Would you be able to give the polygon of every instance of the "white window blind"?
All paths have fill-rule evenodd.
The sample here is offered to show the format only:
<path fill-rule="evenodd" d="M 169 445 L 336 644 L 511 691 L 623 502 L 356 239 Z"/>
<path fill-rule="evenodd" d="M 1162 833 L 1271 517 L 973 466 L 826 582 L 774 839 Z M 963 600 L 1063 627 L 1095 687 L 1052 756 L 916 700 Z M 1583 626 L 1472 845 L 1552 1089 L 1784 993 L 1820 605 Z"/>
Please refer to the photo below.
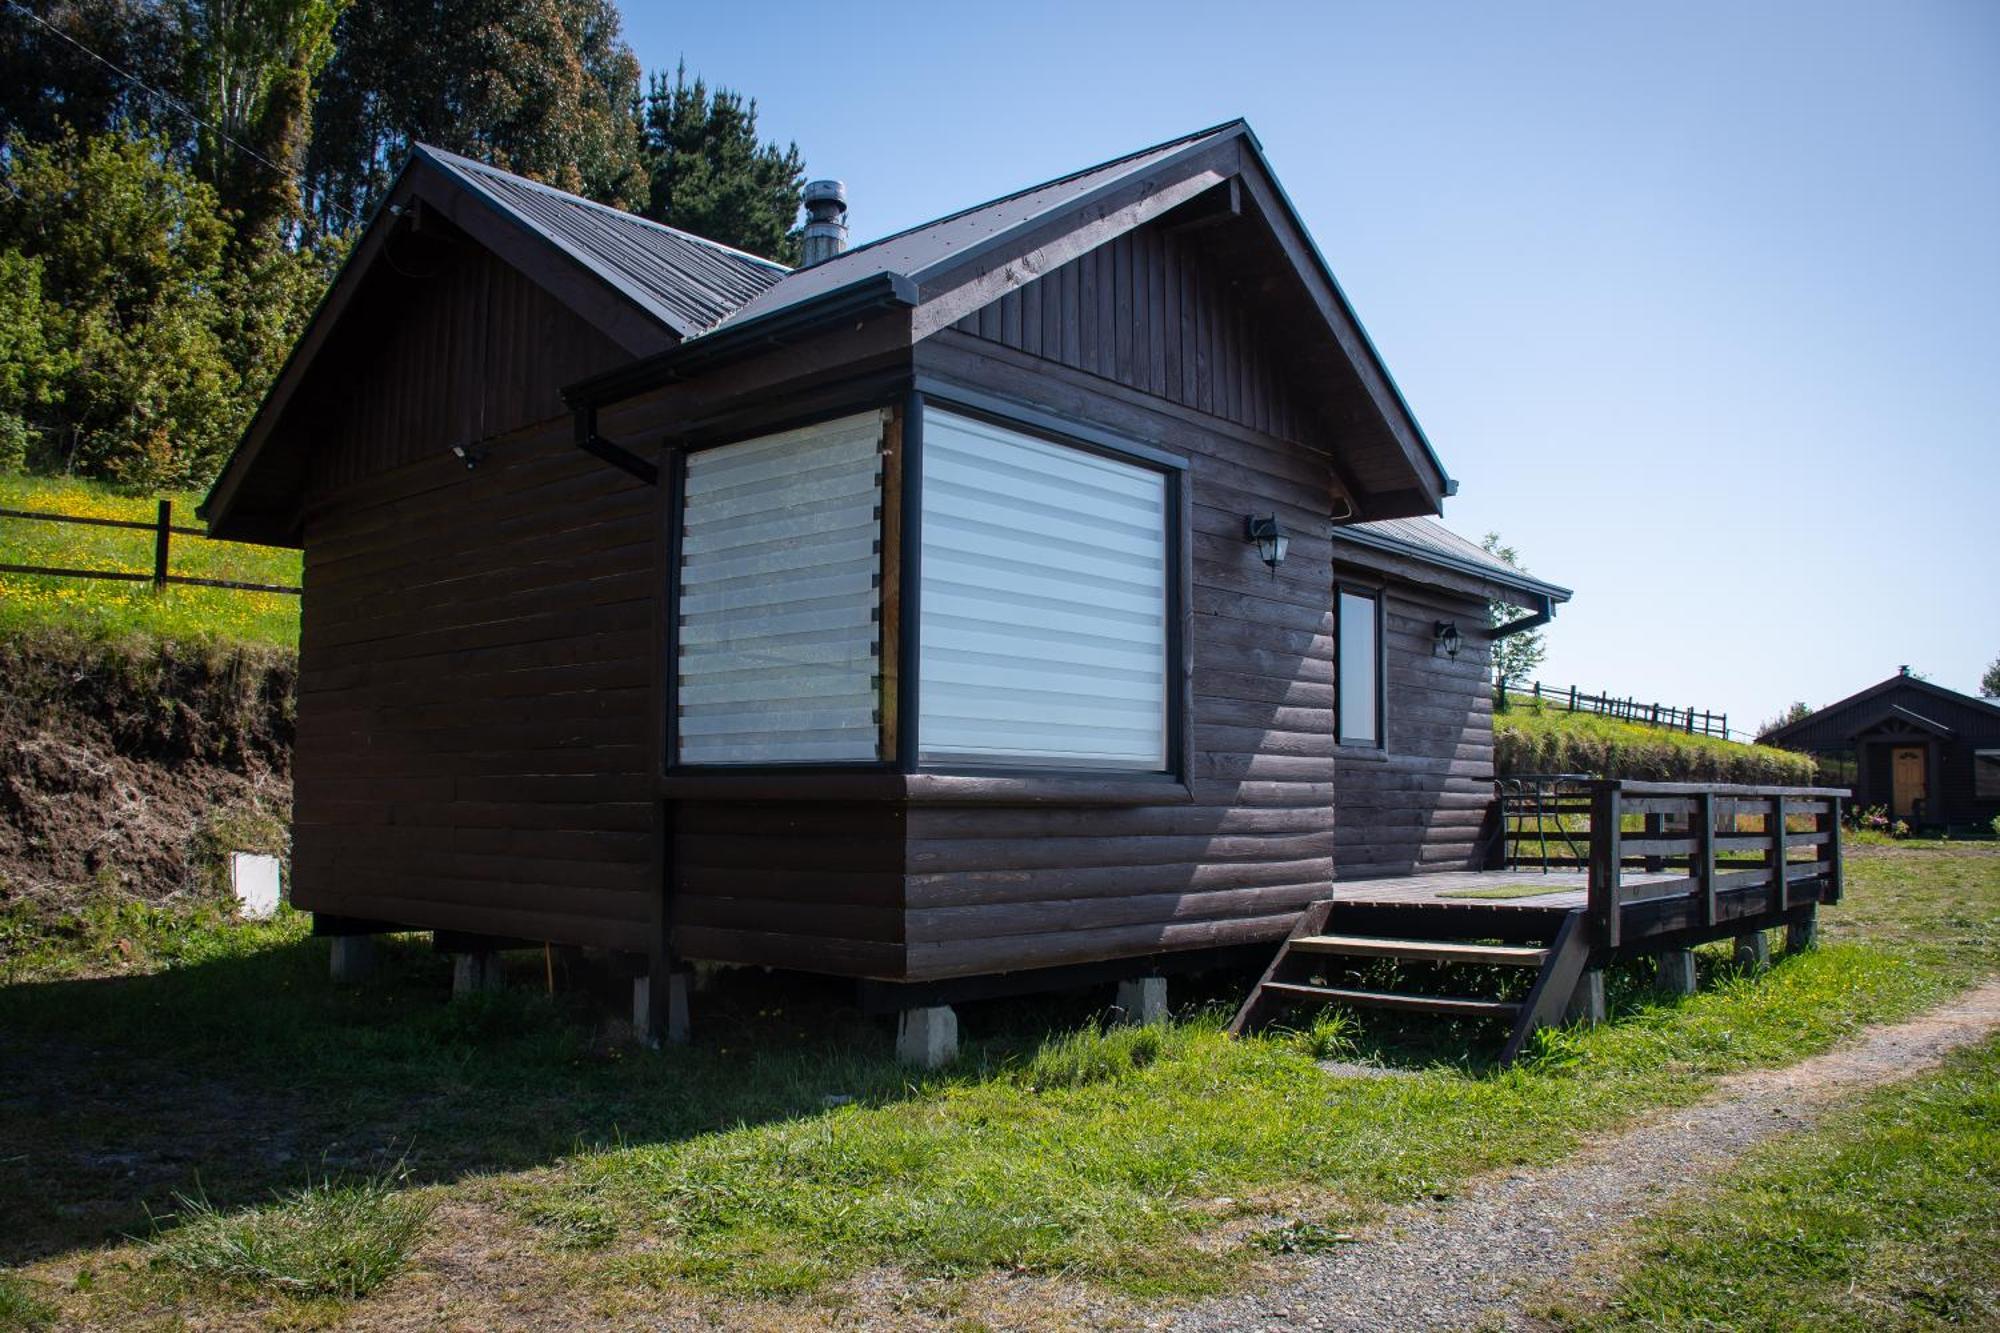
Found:
<path fill-rule="evenodd" d="M 1339 743 L 1366 746 L 1380 746 L 1380 659 L 1378 643 L 1378 598 L 1371 594 L 1359 594 L 1343 590 L 1339 595 L 1337 659 Z"/>
<path fill-rule="evenodd" d="M 1073 766 L 1158 771 L 1167 767 L 1167 485 L 1162 473 L 933 408 L 925 412 L 922 435 L 919 740 L 923 759 L 995 764 Z"/>
<path fill-rule="evenodd" d="M 869 413 L 692 454 L 687 457 L 680 579 L 676 729 L 678 761 L 689 764 L 750 764 L 868 760 L 878 758 L 878 627 L 882 413 Z"/>

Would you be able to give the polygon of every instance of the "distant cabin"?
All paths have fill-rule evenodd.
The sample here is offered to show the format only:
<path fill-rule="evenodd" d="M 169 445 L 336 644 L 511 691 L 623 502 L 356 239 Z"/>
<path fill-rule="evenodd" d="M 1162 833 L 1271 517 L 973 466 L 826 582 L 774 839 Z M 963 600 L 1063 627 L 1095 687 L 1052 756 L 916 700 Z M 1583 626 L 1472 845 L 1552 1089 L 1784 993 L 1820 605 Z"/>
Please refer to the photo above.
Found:
<path fill-rule="evenodd" d="M 1334 880 L 1484 865 L 1492 844 L 1491 602 L 1546 619 L 1569 592 L 1511 569 L 1432 520 L 1455 488 L 1244 124 L 1239 121 L 1155 146 L 850 250 L 837 194 L 815 190 L 814 263 L 795 271 L 430 148 L 414 151 L 218 480 L 204 509 L 215 535 L 304 549 L 292 898 L 328 934 L 424 929 L 467 947 L 544 941 L 616 950 L 667 973 L 694 959 L 864 978 L 881 997 L 1009 974 L 1019 986 L 1279 940 Z"/>
<path fill-rule="evenodd" d="M 1823 782 L 1852 788 L 1856 808 L 1883 807 L 1895 818 L 1930 826 L 1985 825 L 2000 814 L 2000 705 L 1939 686 L 1911 675 L 1905 667 L 1899 674 L 1764 735 L 1762 742 L 1814 755 L 1819 763 Z"/>

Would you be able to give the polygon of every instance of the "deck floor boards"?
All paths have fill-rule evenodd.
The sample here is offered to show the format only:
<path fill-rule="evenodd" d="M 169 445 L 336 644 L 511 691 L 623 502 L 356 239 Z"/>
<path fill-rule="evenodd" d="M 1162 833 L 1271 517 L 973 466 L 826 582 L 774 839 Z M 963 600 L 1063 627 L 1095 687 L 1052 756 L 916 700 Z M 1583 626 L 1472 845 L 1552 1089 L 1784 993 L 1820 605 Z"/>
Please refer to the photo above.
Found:
<path fill-rule="evenodd" d="M 1387 906 L 1430 904 L 1505 910 L 1546 910 L 1578 908 L 1586 905 L 1588 873 L 1583 870 L 1487 870 L 1429 873 L 1376 879 L 1336 880 L 1329 895 L 1335 902 Z M 1626 870 L 1621 881 L 1626 888 L 1662 884 L 1677 892 L 1687 892 L 1688 877 L 1682 872 L 1651 873 Z M 1482 898 L 1445 896 L 1475 890 L 1516 889 L 1529 896 L 1517 898 Z"/>

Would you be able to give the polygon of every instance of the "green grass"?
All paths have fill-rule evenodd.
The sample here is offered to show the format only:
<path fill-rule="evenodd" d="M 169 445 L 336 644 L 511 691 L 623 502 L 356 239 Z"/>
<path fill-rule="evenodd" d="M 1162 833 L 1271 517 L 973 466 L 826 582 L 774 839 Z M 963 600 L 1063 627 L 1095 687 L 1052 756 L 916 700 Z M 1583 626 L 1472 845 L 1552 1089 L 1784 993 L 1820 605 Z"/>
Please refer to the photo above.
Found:
<path fill-rule="evenodd" d="M 735 1298 L 820 1299 L 843 1278 L 879 1264 L 946 1281 L 1014 1270 L 1074 1277 L 1132 1296 L 1181 1296 L 1229 1287 L 1266 1251 L 1317 1243 L 1380 1206 L 1450 1194 L 1479 1171 L 1559 1159 L 1589 1137 L 1655 1108 L 1691 1102 L 1729 1070 L 1791 1063 L 1873 1023 L 1904 1018 L 2000 968 L 2000 856 L 1990 851 L 1856 850 L 1849 901 L 1828 914 L 1824 945 L 1755 977 L 1734 975 L 1709 951 L 1702 993 L 1677 1003 L 1653 998 L 1635 966 L 1614 978 L 1611 1025 L 1545 1035 L 1528 1062 L 1501 1073 L 1489 1066 L 1501 1034 L 1486 1028 L 1433 1029 L 1427 1045 L 1399 1029 L 1298 1017 L 1305 1031 L 1232 1042 L 1220 1026 L 1245 977 L 1177 991 L 1196 1011 L 1165 1028 L 1099 1030 L 1100 994 L 963 1006 L 964 1057 L 954 1069 L 921 1077 L 893 1064 L 887 1029 L 856 1014 L 835 985 L 735 974 L 698 999 L 696 1044 L 651 1055 L 599 1040 L 578 997 L 541 998 L 542 958 L 516 957 L 513 990 L 446 1005 L 446 963 L 415 942 L 393 942 L 376 983 L 344 992 L 326 985 L 324 943 L 214 924 L 147 975 L 0 986 L 0 1033 L 67 1088 L 120 1088 L 116 1103 L 6 1102 L 11 1147 L 0 1158 L 0 1260 L 45 1283 L 62 1278 L 61 1256 L 113 1247 L 96 1266 L 101 1295 L 74 1297 L 77 1319 L 116 1309 L 118 1241 L 199 1178 L 221 1217 L 250 1218 L 297 1170 L 256 1135 L 204 1139 L 210 1122 L 283 1126 L 299 1155 L 339 1149 L 338 1170 L 374 1169 L 408 1155 L 411 1181 L 461 1205 L 495 1209 L 527 1237 L 513 1263 L 577 1301 L 688 1289 Z M 1405 1069 L 1403 1078 L 1330 1077 L 1314 1061 L 1353 1052 Z M 69 1165 L 77 1142 L 156 1165 Z M 181 1318 L 206 1308 L 199 1292 L 173 1298 Z"/>
<path fill-rule="evenodd" d="M 1816 769 L 1810 757 L 1772 747 L 1750 745 L 1585 713 L 1571 713 L 1515 695 L 1508 710 L 1494 713 L 1496 764 L 1500 774 L 1590 773 L 1601 776 L 1664 781 L 1707 781 L 1811 785 Z"/>
<path fill-rule="evenodd" d="M 141 633 L 179 640 L 223 639 L 295 647 L 298 635 L 298 597 L 173 585 L 155 594 L 150 585 L 103 580 L 0 574 L 0 633 L 53 626 L 101 639 Z M 145 531 L 0 518 L 0 563 L 151 572 L 154 534 Z M 97 482 L 0 473 L 0 508 L 153 521 L 157 498 L 172 499 L 176 525 L 201 526 L 194 513 L 201 494 L 133 495 Z M 297 551 L 176 535 L 170 550 L 170 570 L 181 575 L 298 587 L 301 561 Z"/>
<path fill-rule="evenodd" d="M 1595 1310 L 1555 1310 L 1557 1321 L 1573 1329 L 1728 1328 L 1851 1330 L 2000 1326 L 2000 1040 L 1958 1053 L 1941 1072 L 1874 1093 L 1837 1112 L 1810 1135 L 1785 1138 L 1755 1153 L 1717 1187 L 1642 1224 L 1635 1265 Z"/>
<path fill-rule="evenodd" d="M 0 1330 L 32 1330 L 44 1328 L 52 1324 L 56 1316 L 55 1308 L 39 1295 L 26 1280 L 0 1273 Z"/>
<path fill-rule="evenodd" d="M 174 1215 L 157 1220 L 156 1234 L 149 1245 L 152 1266 L 196 1283 L 297 1297 L 325 1296 L 351 1300 L 367 1295 L 405 1267 L 435 1208 L 425 1196 L 401 1190 L 396 1175 L 386 1172 L 343 1184 L 328 1179 L 293 1190 L 263 1209 L 230 1214 L 218 1209 L 201 1193 L 176 1195 Z"/>

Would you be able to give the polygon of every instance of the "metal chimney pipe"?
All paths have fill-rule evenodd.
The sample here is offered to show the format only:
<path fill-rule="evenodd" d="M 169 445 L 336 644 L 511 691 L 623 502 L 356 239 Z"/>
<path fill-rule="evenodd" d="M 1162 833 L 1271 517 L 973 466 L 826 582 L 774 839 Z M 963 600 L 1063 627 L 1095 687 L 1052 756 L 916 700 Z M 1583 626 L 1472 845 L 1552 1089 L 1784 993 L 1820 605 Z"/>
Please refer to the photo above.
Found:
<path fill-rule="evenodd" d="M 848 240 L 846 191 L 843 182 L 838 180 L 814 180 L 804 186 L 803 199 L 808 219 L 803 231 L 802 250 L 802 267 L 810 267 L 842 253 L 847 247 Z"/>

